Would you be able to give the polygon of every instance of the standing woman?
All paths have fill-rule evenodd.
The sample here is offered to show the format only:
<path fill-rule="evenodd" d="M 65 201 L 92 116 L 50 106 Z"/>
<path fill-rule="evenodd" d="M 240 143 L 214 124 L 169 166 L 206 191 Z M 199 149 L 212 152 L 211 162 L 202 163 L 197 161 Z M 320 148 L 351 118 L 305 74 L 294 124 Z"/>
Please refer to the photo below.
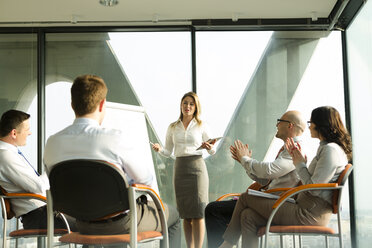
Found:
<path fill-rule="evenodd" d="M 173 153 L 176 158 L 175 162 L 174 183 L 177 207 L 180 214 L 180 217 L 184 219 L 183 225 L 187 247 L 192 248 L 201 248 L 203 243 L 205 231 L 204 216 L 204 210 L 208 201 L 208 196 L 209 180 L 205 163 L 202 157 L 202 150 L 196 150 L 201 146 L 208 151 L 211 155 L 215 153 L 213 146 L 215 140 L 209 143 L 207 142 L 210 138 L 205 123 L 200 120 L 201 109 L 198 96 L 193 92 L 188 92 L 181 98 L 180 113 L 180 118 L 175 122 L 169 125 L 166 136 L 165 147 L 163 148 L 157 143 L 151 147 L 162 155 L 168 157 Z"/>
<path fill-rule="evenodd" d="M 288 139 L 286 143 L 287 150 L 290 151 L 297 172 L 303 185 L 308 184 L 331 183 L 336 182 L 340 174 L 351 159 L 352 151 L 351 138 L 343 124 L 339 114 L 335 108 L 326 106 L 316 108 L 312 111 L 309 129 L 311 133 L 311 137 L 319 139 L 320 143 L 316 155 L 308 167 L 306 166 L 307 160 L 306 156 L 302 154 L 300 147 L 294 143 L 293 139 Z M 256 234 L 259 227 L 265 226 L 271 212 L 275 200 L 257 197 L 243 193 L 240 197 L 235 208 L 231 221 L 224 235 L 224 242 L 219 248 L 232 247 L 242 234 L 242 246 L 251 248 L 258 247 L 258 239 Z M 297 195 L 296 204 L 285 202 L 284 206 L 280 207 L 273 220 L 272 225 L 327 225 L 332 214 L 332 190 L 327 191 L 312 191 L 302 192 Z"/>

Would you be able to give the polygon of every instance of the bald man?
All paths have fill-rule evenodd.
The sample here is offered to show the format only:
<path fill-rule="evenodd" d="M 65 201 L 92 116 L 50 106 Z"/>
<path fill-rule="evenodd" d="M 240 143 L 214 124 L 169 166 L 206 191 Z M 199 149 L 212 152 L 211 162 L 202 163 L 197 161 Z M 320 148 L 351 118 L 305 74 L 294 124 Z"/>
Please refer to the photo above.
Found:
<path fill-rule="evenodd" d="M 236 140 L 230 150 L 233 158 L 241 164 L 246 171 L 247 175 L 253 180 L 263 185 L 267 185 L 265 189 L 293 187 L 299 183 L 299 178 L 296 172 L 292 159 L 290 155 L 283 145 L 274 161 L 268 162 L 259 161 L 252 158 L 252 151 L 248 149 L 248 144 L 243 144 L 240 140 Z M 222 236 L 231 218 L 236 203 L 236 199 L 231 201 L 217 201 L 209 203 L 205 210 L 205 218 L 207 230 L 208 246 L 210 248 L 219 246 L 223 241 Z M 300 143 L 299 137 L 302 135 L 306 127 L 306 122 L 299 111 L 287 111 L 276 123 L 277 130 L 276 137 L 284 141 L 288 138 L 293 138 L 295 142 Z"/>

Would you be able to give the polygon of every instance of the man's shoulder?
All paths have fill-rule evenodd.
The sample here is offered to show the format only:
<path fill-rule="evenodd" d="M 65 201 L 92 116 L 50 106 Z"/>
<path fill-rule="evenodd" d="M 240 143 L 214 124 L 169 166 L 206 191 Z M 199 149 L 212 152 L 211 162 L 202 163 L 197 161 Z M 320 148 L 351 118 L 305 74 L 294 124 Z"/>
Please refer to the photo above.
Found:
<path fill-rule="evenodd" d="M 3 162 L 9 159 L 13 156 L 13 152 L 7 149 L 0 148 L 0 160 Z"/>
<path fill-rule="evenodd" d="M 122 135 L 122 134 L 121 130 L 104 127 L 91 125 L 75 125 L 73 124 L 69 126 L 58 132 L 53 135 L 51 135 L 49 139 L 52 139 L 57 138 L 62 136 L 77 135 L 103 135 L 118 136 Z"/>
<path fill-rule="evenodd" d="M 121 135 L 123 134 L 121 130 L 117 129 L 110 128 L 104 127 L 95 127 L 97 131 L 97 133 L 111 135 Z"/>
<path fill-rule="evenodd" d="M 0 149 L 0 160 L 2 164 L 1 164 L 0 168 L 0 172 L 2 172 L 10 167 L 12 167 L 15 163 L 19 163 L 18 158 L 18 156 L 15 156 L 14 152 L 10 150 L 6 149 Z"/>

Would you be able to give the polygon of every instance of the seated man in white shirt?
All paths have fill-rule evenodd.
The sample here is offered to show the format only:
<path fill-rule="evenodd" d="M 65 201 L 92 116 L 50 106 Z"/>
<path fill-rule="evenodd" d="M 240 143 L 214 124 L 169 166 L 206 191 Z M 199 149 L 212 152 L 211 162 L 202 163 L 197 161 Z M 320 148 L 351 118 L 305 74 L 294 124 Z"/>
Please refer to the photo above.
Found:
<path fill-rule="evenodd" d="M 130 184 L 135 183 L 151 185 L 153 180 L 152 175 L 145 165 L 137 162 L 138 160 L 131 151 L 138 148 L 132 146 L 121 131 L 102 127 L 100 126 L 105 116 L 105 105 L 107 92 L 107 88 L 104 82 L 100 77 L 91 75 L 84 75 L 76 78 L 73 83 L 71 90 L 71 105 L 75 113 L 76 118 L 72 125 L 49 137 L 45 148 L 44 161 L 48 171 L 56 164 L 62 161 L 74 159 L 95 159 L 104 160 L 114 164 L 122 168 L 126 175 Z M 106 221 L 86 222 L 77 220 L 77 226 L 80 233 L 87 234 L 120 234 L 129 232 L 128 220 L 128 216 L 124 214 L 108 222 Z M 160 223 L 157 219 L 154 213 L 155 205 L 151 200 L 146 204 L 137 203 L 138 215 L 138 231 L 160 230 Z M 172 207 L 165 205 L 168 226 L 170 247 L 180 247 L 180 228 L 178 212 Z"/>
<path fill-rule="evenodd" d="M 15 110 L 9 110 L 2 115 L 0 122 L 0 159 L 1 163 L 0 170 L 0 186 L 9 193 L 24 193 L 24 192 L 44 195 L 49 186 L 49 181 L 45 174 L 40 175 L 23 155 L 18 148 L 20 146 L 25 146 L 27 138 L 31 133 L 29 121 L 30 115 L 21 111 Z M 11 206 L 13 211 L 17 217 L 21 217 L 24 229 L 47 229 L 47 216 L 46 205 L 44 202 L 34 199 L 11 199 Z M 67 228 L 60 215 L 55 215 L 55 228 Z M 74 224 L 74 219 L 67 217 L 71 228 L 75 231 Z"/>
<path fill-rule="evenodd" d="M 299 177 L 296 173 L 292 158 L 283 145 L 274 161 L 270 162 L 265 162 L 254 159 L 252 157 L 251 151 L 245 152 L 249 149 L 242 149 L 248 146 L 237 140 L 235 142 L 235 146 L 231 146 L 230 150 L 233 158 L 241 164 L 250 178 L 262 185 L 266 185 L 266 189 L 293 187 L 299 183 Z M 222 244 L 223 240 L 222 236 L 224 233 L 230 220 L 237 201 L 233 200 L 231 201 L 217 201 L 209 203 L 205 210 L 205 214 L 208 242 L 208 247 L 218 247 Z M 298 143 L 300 142 L 299 138 L 303 133 L 306 127 L 306 123 L 300 112 L 296 111 L 287 111 L 276 123 L 277 130 L 276 137 L 280 139 L 284 142 L 289 138 L 293 138 Z"/>

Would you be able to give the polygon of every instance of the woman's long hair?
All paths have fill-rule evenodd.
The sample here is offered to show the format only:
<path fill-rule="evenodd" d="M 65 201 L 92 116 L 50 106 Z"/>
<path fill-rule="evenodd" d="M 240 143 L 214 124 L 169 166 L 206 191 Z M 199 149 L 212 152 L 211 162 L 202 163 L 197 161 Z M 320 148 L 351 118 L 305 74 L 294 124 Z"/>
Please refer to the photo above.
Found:
<path fill-rule="evenodd" d="M 202 122 L 200 118 L 201 112 L 201 108 L 199 98 L 196 93 L 193 92 L 189 92 L 185 94 L 184 95 L 181 100 L 180 107 L 180 114 L 179 119 L 175 122 L 170 125 L 173 127 L 176 125 L 178 121 L 182 121 L 183 120 L 182 107 L 182 103 L 185 98 L 189 96 L 189 97 L 193 98 L 193 99 L 195 103 L 195 111 L 193 115 L 199 126 L 200 124 L 201 126 Z"/>
<path fill-rule="evenodd" d="M 324 138 L 326 142 L 333 142 L 338 144 L 345 152 L 350 162 L 352 155 L 352 147 L 351 138 L 342 121 L 339 112 L 335 108 L 328 106 L 323 106 L 317 108 L 312 111 L 311 118 L 311 122 L 315 124 L 315 130 L 319 132 L 320 135 Z"/>

